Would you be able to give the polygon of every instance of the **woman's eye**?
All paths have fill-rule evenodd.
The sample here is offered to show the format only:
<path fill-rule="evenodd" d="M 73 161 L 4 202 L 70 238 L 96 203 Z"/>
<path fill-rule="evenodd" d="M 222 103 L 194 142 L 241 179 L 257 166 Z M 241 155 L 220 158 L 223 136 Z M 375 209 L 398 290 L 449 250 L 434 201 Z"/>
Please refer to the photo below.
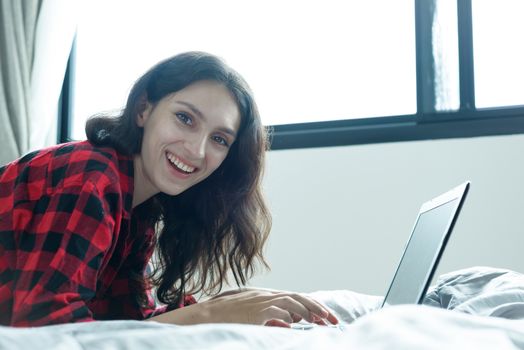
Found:
<path fill-rule="evenodd" d="M 187 125 L 192 125 L 192 119 L 187 114 L 183 113 L 176 113 L 176 117 L 183 123 Z"/>
<path fill-rule="evenodd" d="M 227 147 L 229 146 L 229 142 L 228 144 L 227 140 L 220 136 L 213 136 L 213 140 L 219 144 Z"/>

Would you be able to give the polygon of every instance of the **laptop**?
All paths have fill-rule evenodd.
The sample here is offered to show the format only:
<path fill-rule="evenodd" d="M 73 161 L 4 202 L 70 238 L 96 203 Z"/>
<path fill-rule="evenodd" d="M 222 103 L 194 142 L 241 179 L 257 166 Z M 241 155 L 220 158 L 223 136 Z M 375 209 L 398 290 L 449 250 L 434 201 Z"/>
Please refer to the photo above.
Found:
<path fill-rule="evenodd" d="M 433 277 L 468 192 L 471 183 L 467 181 L 462 184 L 422 204 L 416 220 L 391 283 L 390 284 L 381 307 L 403 304 L 421 304 Z M 313 324 L 296 323 L 291 326 L 296 329 L 310 329 Z"/>

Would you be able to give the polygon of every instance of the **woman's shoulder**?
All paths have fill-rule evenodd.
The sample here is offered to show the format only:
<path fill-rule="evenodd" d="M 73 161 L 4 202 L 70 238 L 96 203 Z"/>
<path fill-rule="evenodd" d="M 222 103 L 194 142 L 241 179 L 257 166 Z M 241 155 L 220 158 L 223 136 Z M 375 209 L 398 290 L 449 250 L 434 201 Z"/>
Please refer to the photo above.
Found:
<path fill-rule="evenodd" d="M 117 162 L 118 158 L 127 156 L 121 155 L 113 148 L 105 146 L 96 146 L 87 141 L 74 141 L 46 147 L 38 150 L 32 151 L 17 159 L 12 162 L 5 165 L 5 167 L 14 165 L 17 166 L 48 164 L 49 161 L 53 160 L 55 164 L 62 166 L 72 162 L 80 162 L 93 160 L 106 163 L 113 162 Z"/>
<path fill-rule="evenodd" d="M 97 146 L 88 141 L 79 141 L 58 145 L 53 152 L 52 161 L 52 171 L 64 172 L 64 177 L 72 181 L 80 180 L 82 182 L 90 181 L 98 185 L 97 187 L 120 183 L 123 181 L 128 181 L 132 176 L 133 165 L 131 157 L 120 153 L 114 148 L 107 146 Z"/>
<path fill-rule="evenodd" d="M 48 189 L 82 185 L 88 182 L 94 183 L 99 190 L 111 184 L 118 185 L 126 185 L 132 179 L 133 171 L 132 157 L 121 154 L 114 148 L 106 146 L 97 146 L 87 141 L 76 141 L 56 145 L 34 151 L 5 166 L 2 172 L 10 173 L 9 177 L 15 178 L 27 177 L 27 182 L 33 181 L 37 179 L 45 181 Z"/>
<path fill-rule="evenodd" d="M 61 144 L 47 148 L 48 152 L 52 153 L 54 159 L 61 159 L 68 162 L 75 161 L 79 162 L 92 161 L 96 161 L 104 163 L 115 163 L 119 157 L 118 152 L 114 148 L 107 146 L 97 146 L 86 140 L 84 141 L 75 141 Z"/>

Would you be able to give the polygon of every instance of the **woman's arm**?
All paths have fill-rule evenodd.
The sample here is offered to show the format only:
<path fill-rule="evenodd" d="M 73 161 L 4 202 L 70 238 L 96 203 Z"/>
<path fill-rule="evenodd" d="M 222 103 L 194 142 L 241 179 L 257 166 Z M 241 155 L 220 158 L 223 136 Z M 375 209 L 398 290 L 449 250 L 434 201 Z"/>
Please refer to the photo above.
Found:
<path fill-rule="evenodd" d="M 32 245 L 21 246 L 16 251 L 17 256 L 15 269 L 20 273 L 14 275 L 12 282 L 12 312 L 10 326 L 34 326 L 92 320 L 92 314 L 85 302 L 95 296 L 99 271 L 113 242 L 114 228 L 115 222 L 102 195 L 90 181 L 84 183 L 63 187 L 39 199 L 35 206 L 38 210 L 29 213 L 16 209 L 14 215 L 27 215 L 28 224 L 20 234 L 21 241 L 30 240 Z"/>
<path fill-rule="evenodd" d="M 289 323 L 300 321 L 301 319 L 318 324 L 338 324 L 337 318 L 318 302 L 302 294 L 276 291 L 272 290 L 247 288 L 240 290 L 229 291 L 205 301 L 156 316 L 148 320 L 160 322 L 183 325 L 206 323 L 241 323 L 289 327 Z"/>

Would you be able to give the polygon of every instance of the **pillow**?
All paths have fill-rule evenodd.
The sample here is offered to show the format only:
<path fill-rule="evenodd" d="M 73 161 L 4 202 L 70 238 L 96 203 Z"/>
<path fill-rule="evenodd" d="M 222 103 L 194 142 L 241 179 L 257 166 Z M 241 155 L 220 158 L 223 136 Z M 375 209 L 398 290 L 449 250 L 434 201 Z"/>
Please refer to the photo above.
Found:
<path fill-rule="evenodd" d="M 514 271 L 498 268 L 480 266 L 463 269 L 441 275 L 437 280 L 436 284 L 430 287 L 424 299 L 423 304 L 444 309 L 453 310 L 474 315 L 499 317 L 510 319 L 524 319 L 524 275 Z M 381 306 L 383 300 L 382 296 L 367 295 L 347 290 L 330 290 L 310 293 L 309 295 L 326 306 L 344 323 L 351 323 L 356 319 L 377 309 Z"/>
<path fill-rule="evenodd" d="M 475 315 L 500 317 L 510 319 L 524 319 L 524 275 L 514 271 L 498 268 L 480 266 L 460 270 L 441 275 L 438 279 L 436 284 L 430 288 L 424 300 L 424 304 L 441 308 L 453 310 Z"/>

